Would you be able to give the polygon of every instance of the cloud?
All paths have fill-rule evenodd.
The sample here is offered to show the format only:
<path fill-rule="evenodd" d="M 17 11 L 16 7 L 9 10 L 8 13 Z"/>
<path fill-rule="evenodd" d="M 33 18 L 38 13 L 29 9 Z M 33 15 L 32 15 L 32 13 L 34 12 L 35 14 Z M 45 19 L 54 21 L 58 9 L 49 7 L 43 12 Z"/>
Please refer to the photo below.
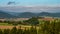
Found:
<path fill-rule="evenodd" d="M 25 7 L 21 6 L 15 7 L 16 6 L 12 7 L 0 7 L 1 10 L 13 12 L 33 12 L 37 13 L 42 12 L 51 12 L 55 13 L 56 12 L 60 12 L 60 7 L 56 7 L 58 6 L 54 7 L 42 7 L 44 6 L 40 7 L 42 6 L 38 7 L 40 6 L 32 7 Z"/>
<path fill-rule="evenodd" d="M 8 2 L 7 5 L 16 4 L 15 2 Z"/>

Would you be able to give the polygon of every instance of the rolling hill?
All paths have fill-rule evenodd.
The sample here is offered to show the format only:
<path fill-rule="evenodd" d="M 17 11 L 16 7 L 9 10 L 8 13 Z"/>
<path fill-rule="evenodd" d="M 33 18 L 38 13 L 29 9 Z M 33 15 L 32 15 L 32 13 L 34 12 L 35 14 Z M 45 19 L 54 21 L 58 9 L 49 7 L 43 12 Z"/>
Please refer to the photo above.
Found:
<path fill-rule="evenodd" d="M 24 12 L 17 15 L 20 16 L 18 17 L 27 18 L 37 16 L 35 13 L 29 12 Z"/>
<path fill-rule="evenodd" d="M 0 11 L 0 18 L 13 18 L 16 17 L 12 15 L 1 10 Z"/>
<path fill-rule="evenodd" d="M 20 17 L 24 17 L 24 18 L 28 17 L 29 19 L 29 17 L 40 16 L 47 16 L 56 17 L 60 17 L 60 13 L 50 13 L 46 12 L 36 13 L 28 12 L 24 12 L 17 15 Z"/>
<path fill-rule="evenodd" d="M 27 12 L 17 13 L 11 12 L 7 12 L 0 10 L 0 18 L 28 18 L 38 16 L 47 16 L 56 17 L 60 17 L 60 13 L 53 13 L 43 12 L 37 13 Z"/>

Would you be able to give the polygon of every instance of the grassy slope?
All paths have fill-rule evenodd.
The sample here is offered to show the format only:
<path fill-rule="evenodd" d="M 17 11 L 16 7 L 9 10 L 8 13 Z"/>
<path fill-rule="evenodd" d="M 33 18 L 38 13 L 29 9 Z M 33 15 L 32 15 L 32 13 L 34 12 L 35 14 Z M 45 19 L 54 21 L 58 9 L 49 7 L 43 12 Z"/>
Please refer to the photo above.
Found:
<path fill-rule="evenodd" d="M 0 23 L 0 26 L 9 26 L 10 25 L 11 26 L 13 24 L 4 23 Z"/>

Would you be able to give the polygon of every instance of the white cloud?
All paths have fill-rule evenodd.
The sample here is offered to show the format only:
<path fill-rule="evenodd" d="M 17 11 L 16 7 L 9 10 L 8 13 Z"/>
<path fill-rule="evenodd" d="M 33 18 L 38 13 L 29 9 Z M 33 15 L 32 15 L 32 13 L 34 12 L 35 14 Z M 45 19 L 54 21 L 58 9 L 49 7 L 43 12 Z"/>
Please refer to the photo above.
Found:
<path fill-rule="evenodd" d="M 54 6 L 48 5 L 50 6 L 12 6 L 4 7 L 0 7 L 0 10 L 8 11 L 13 12 L 43 12 L 41 11 L 50 12 L 59 12 L 60 10 L 60 6 Z"/>

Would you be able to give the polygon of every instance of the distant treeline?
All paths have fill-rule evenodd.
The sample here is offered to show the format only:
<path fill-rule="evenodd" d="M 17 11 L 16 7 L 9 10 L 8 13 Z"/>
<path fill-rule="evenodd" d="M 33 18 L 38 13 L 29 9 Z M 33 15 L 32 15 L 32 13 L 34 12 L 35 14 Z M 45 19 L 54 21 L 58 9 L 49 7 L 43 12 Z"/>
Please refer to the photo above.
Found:
<path fill-rule="evenodd" d="M 37 18 L 38 17 L 33 17 L 27 20 L 23 20 L 17 21 L 10 20 L 12 21 L 5 20 L 5 21 L 0 20 L 0 23 L 6 23 L 16 25 L 20 24 L 27 25 L 32 24 L 30 25 L 35 25 L 39 24 L 39 22 Z"/>

